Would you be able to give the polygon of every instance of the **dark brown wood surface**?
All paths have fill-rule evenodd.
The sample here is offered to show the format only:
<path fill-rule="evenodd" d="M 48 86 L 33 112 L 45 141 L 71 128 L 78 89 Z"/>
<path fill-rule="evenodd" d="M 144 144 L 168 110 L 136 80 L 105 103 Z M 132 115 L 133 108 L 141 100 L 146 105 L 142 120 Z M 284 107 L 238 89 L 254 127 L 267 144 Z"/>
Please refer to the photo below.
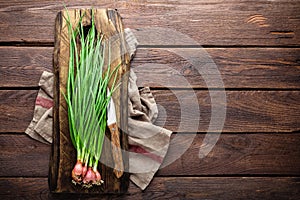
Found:
<path fill-rule="evenodd" d="M 241 175 L 269 175 L 271 174 L 300 176 L 300 136 L 291 134 L 281 134 L 275 133 L 269 134 L 261 133 L 249 134 L 222 134 L 217 144 L 210 154 L 203 159 L 198 159 L 198 153 L 205 134 L 197 134 L 193 142 L 185 153 L 176 161 L 160 170 L 157 175 L 161 177 L 168 176 L 201 176 L 205 175 L 209 176 L 218 175 L 230 176 L 238 174 Z M 48 169 L 50 149 L 50 145 L 40 143 L 31 139 L 24 135 L 1 134 L 0 136 L 1 148 L 0 146 L 1 153 L 0 158 L 3 162 L 0 172 L 0 176 L 15 177 L 19 176 L 34 177 L 46 177 L 48 173 Z M 189 140 L 189 136 L 185 133 L 177 134 L 172 136 L 181 138 L 180 144 L 170 146 L 165 162 L 171 159 L 178 151 L 178 146 L 184 146 Z M 36 158 L 38 162 L 29 162 L 27 161 Z M 9 171 L 5 170 L 10 167 Z"/>
<path fill-rule="evenodd" d="M 180 178 L 174 177 L 156 177 L 152 182 L 151 187 L 147 188 L 145 192 L 140 192 L 133 183 L 130 184 L 128 193 L 124 195 L 109 195 L 101 197 L 93 195 L 82 195 L 78 196 L 72 195 L 61 195 L 49 193 L 47 185 L 47 178 L 0 178 L 0 189 L 2 192 L 1 197 L 8 199 L 22 198 L 26 197 L 33 200 L 38 199 L 61 199 L 61 200 L 78 198 L 83 199 L 164 199 L 168 198 L 173 199 L 252 199 L 296 199 L 300 194 L 299 190 L 300 182 L 299 177 L 184 177 Z M 13 195 L 13 191 L 17 191 L 19 192 Z"/>
<path fill-rule="evenodd" d="M 295 132 L 300 130 L 300 124 L 299 120 L 300 116 L 300 91 L 226 91 L 227 98 L 226 117 L 223 132 L 233 132 L 237 133 L 244 132 Z M 208 91 L 200 90 L 152 90 L 159 107 L 160 114 L 155 123 L 176 132 L 207 132 L 211 117 L 211 99 Z M 0 90 L 0 96 L 3 100 L 0 106 L 4 113 L 0 116 L 0 132 L 16 132 L 23 133 L 30 122 L 33 115 L 32 111 L 34 107 L 34 100 L 37 95 L 38 90 L 20 90 L 16 91 L 8 90 Z M 200 114 L 193 112 L 194 106 L 186 106 L 185 121 L 179 131 L 179 126 L 182 114 L 181 113 L 180 106 L 189 105 L 197 100 L 200 110 Z M 198 129 L 190 130 L 190 126 L 199 122 L 195 121 L 197 117 L 200 119 Z M 215 91 L 216 95 L 221 91 Z M 195 99 L 191 98 L 195 95 Z"/>
<path fill-rule="evenodd" d="M 207 52 L 209 56 L 215 63 L 219 70 L 226 88 L 244 88 L 271 89 L 299 88 L 300 71 L 299 64 L 299 60 L 300 48 L 207 48 L 203 49 L 197 48 L 186 48 L 185 52 L 198 52 L 200 56 Z M 168 88 L 184 87 L 177 83 L 178 76 L 182 76 L 188 81 L 192 88 L 203 89 L 207 88 L 205 81 L 200 77 L 198 72 L 193 65 L 178 55 L 169 51 L 175 49 L 161 48 L 139 48 L 131 64 L 135 71 L 138 77 L 138 86 L 143 86 L 147 85 L 157 88 L 170 87 Z M 38 87 L 38 82 L 41 74 L 44 70 L 48 71 L 52 71 L 52 59 L 53 47 L 0 47 L 0 54 L 7 59 L 0 59 L 0 73 L 4 75 L 0 80 L 0 87 Z M 216 79 L 216 74 L 211 74 L 209 79 Z M 165 65 L 166 67 L 162 67 L 156 65 Z M 149 67 L 142 67 L 145 65 Z"/>
<path fill-rule="evenodd" d="M 68 7 L 78 8 L 83 7 L 117 8 L 123 19 L 124 27 L 133 30 L 139 42 L 138 51 L 131 65 L 138 76 L 138 86 L 150 86 L 159 105 L 160 114 L 156 123 L 177 132 L 171 138 L 179 137 L 181 142 L 170 146 L 165 162 L 172 158 L 180 146 L 184 148 L 195 131 L 195 138 L 186 151 L 178 160 L 159 170 L 147 189 L 142 193 L 132 182 L 126 195 L 91 196 L 63 195 L 51 194 L 48 185 L 48 168 L 51 146 L 33 140 L 23 133 L 33 116 L 34 104 L 38 89 L 38 80 L 43 70 L 52 71 L 52 61 L 54 42 L 54 23 L 56 15 L 64 6 L 59 0 L 18 1 L 0 1 L 0 145 L 0 165 L 0 199 L 97 199 L 101 198 L 152 199 L 298 199 L 300 195 L 300 148 L 300 100 L 300 27 L 300 0 L 228 1 L 215 0 L 201 1 L 192 0 L 186 1 L 159 0 L 99 1 L 94 0 L 65 2 Z M 184 52 L 189 55 L 196 53 L 207 62 L 213 60 L 223 79 L 227 100 L 225 126 L 216 145 L 204 159 L 198 158 L 199 148 L 203 142 L 211 116 L 211 101 L 207 86 L 197 67 L 176 52 Z M 191 131 L 187 128 L 177 131 L 181 121 L 180 102 L 184 102 L 185 108 L 189 111 L 194 111 L 189 105 L 193 102 L 190 97 L 194 92 L 197 98 L 201 114 L 198 129 Z M 167 28 L 182 33 L 186 36 L 175 41 L 170 41 L 170 36 L 163 31 L 156 30 L 159 39 L 154 40 L 148 29 L 156 27 Z M 213 84 L 209 86 L 211 92 L 220 93 L 223 89 L 217 84 Z M 195 122 L 195 116 L 186 116 L 184 121 L 188 126 Z M 188 87 L 177 81 L 182 76 L 190 83 Z M 214 72 L 207 75 L 212 83 L 218 78 Z"/>
<path fill-rule="evenodd" d="M 229 2 L 225 2 L 221 0 L 215 0 L 200 2 L 195 0 L 185 1 L 160 0 L 150 1 L 141 0 L 119 1 L 114 1 L 106 0 L 102 1 L 94 0 L 87 2 L 76 0 L 71 3 L 67 1 L 66 6 L 86 7 L 91 6 L 118 9 L 123 18 L 124 23 L 127 27 L 135 29 L 137 34 L 146 27 L 166 27 L 174 29 L 191 37 L 201 45 L 265 45 L 278 46 L 282 45 L 297 46 L 300 41 L 298 34 L 300 30 L 299 23 L 299 14 L 300 6 L 298 1 L 290 0 L 283 1 L 277 0 L 271 2 L 266 0 L 262 1 L 258 4 L 256 0 L 246 1 L 233 0 Z M 0 17 L 2 21 L 0 28 L 1 35 L 0 42 L 6 42 L 53 43 L 53 34 L 54 36 L 53 22 L 58 11 L 63 9 L 63 3 L 58 1 L 48 0 L 30 1 L 20 0 L 19 2 L 0 0 L 1 10 Z M 143 40 L 140 44 L 147 45 L 152 44 L 151 41 Z M 178 40 L 175 44 L 185 44 L 182 41 Z M 18 15 L 14 15 L 17 10 Z"/>

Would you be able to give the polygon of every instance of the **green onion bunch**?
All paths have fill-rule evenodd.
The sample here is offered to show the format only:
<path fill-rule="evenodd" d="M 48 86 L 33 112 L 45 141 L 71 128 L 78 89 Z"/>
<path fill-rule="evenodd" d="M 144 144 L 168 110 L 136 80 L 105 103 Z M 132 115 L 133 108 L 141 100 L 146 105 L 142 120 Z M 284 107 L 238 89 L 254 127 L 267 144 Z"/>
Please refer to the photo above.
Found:
<path fill-rule="evenodd" d="M 67 84 L 67 93 L 64 94 L 68 108 L 68 116 L 70 136 L 72 142 L 77 152 L 77 161 L 72 171 L 72 178 L 73 183 L 89 187 L 103 183 L 101 176 L 97 168 L 100 158 L 102 150 L 105 133 L 107 125 L 107 107 L 113 93 L 118 86 L 116 84 L 116 73 L 120 65 L 111 70 L 110 63 L 104 68 L 105 52 L 107 47 L 110 55 L 110 47 L 104 42 L 102 34 L 96 32 L 93 10 L 92 15 L 91 25 L 87 33 L 82 23 L 83 15 L 74 29 L 72 26 L 69 14 L 67 14 L 68 29 L 70 38 L 69 42 L 70 46 L 69 66 Z M 107 86 L 111 79 L 113 83 L 109 91 Z"/>

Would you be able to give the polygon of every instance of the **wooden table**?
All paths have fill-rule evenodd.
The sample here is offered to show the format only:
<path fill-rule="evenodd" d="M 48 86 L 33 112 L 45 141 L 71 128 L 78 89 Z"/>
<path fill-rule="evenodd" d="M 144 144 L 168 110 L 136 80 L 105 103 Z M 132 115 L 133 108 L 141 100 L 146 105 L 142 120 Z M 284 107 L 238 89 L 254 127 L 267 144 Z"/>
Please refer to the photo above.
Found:
<path fill-rule="evenodd" d="M 183 135 L 191 134 L 187 129 L 177 132 L 180 121 L 180 104 L 169 88 L 175 88 L 183 99 L 189 101 L 188 91 L 192 90 L 198 99 L 201 115 L 196 137 L 182 157 L 158 172 L 148 188 L 143 193 L 131 183 L 128 193 L 122 196 L 105 196 L 105 198 L 115 197 L 129 199 L 160 199 L 164 198 L 185 199 L 239 199 L 243 198 L 276 199 L 297 199 L 300 195 L 300 44 L 300 0 L 248 1 L 243 2 L 235 0 L 229 2 L 218 0 L 199 1 L 193 0 L 186 1 L 140 0 L 116 1 L 88 1 L 75 1 L 65 4 L 69 7 L 80 7 L 85 6 L 117 8 L 122 16 L 125 26 L 134 30 L 140 43 L 137 54 L 132 63 L 140 80 L 153 80 L 149 83 L 162 112 L 165 111 L 167 116 L 164 127 Z M 39 77 L 44 70 L 51 71 L 54 40 L 54 20 L 57 12 L 64 8 L 61 2 L 50 0 L 28 1 L 4 1 L 0 3 L 0 130 L 0 159 L 1 166 L 0 177 L 0 199 L 64 199 L 77 196 L 51 194 L 48 189 L 48 172 L 50 145 L 42 144 L 28 137 L 24 132 L 32 118 L 35 100 L 37 94 Z M 212 107 L 208 91 L 223 91 L 218 87 L 208 87 L 193 65 L 175 53 L 174 48 L 190 52 L 204 49 L 210 56 L 217 66 L 222 77 L 226 91 L 227 109 L 225 124 L 219 140 L 211 152 L 203 160 L 198 157 L 199 150 L 208 128 Z M 195 45 L 180 43 L 171 45 L 151 43 L 143 33 L 146 27 L 160 27 L 173 29 L 195 40 L 199 44 Z M 168 65 L 178 73 L 160 68 L 153 70 L 136 67 L 146 63 Z M 176 84 L 176 76 L 183 76 L 191 83 L 191 88 L 182 88 Z M 177 147 L 171 146 L 167 158 Z M 157 123 L 162 123 L 163 117 L 159 116 Z M 156 80 L 166 80 L 161 85 Z M 186 105 L 186 109 L 193 109 Z"/>

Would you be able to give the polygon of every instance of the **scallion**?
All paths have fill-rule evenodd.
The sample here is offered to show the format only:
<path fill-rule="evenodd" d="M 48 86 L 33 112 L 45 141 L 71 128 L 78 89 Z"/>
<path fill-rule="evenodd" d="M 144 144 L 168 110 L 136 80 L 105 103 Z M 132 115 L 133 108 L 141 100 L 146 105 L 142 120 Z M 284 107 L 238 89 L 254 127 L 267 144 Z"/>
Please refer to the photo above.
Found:
<path fill-rule="evenodd" d="M 90 187 L 93 185 L 99 185 L 102 183 L 101 176 L 97 168 L 101 155 L 105 133 L 107 125 L 107 107 L 113 92 L 118 86 L 116 83 L 117 72 L 120 64 L 112 70 L 109 62 L 104 71 L 104 63 L 106 47 L 110 55 L 109 42 L 106 46 L 102 34 L 96 32 L 93 9 L 92 14 L 91 25 L 86 36 L 82 22 L 83 16 L 81 16 L 77 25 L 73 29 L 68 10 L 66 22 L 67 20 L 69 35 L 69 52 L 70 50 L 67 86 L 67 93 L 64 94 L 68 108 L 68 117 L 70 136 L 72 142 L 77 152 L 77 161 L 72 171 L 73 182 L 77 184 L 81 184 L 86 187 Z M 108 90 L 108 85 L 111 80 L 113 81 L 112 87 Z"/>

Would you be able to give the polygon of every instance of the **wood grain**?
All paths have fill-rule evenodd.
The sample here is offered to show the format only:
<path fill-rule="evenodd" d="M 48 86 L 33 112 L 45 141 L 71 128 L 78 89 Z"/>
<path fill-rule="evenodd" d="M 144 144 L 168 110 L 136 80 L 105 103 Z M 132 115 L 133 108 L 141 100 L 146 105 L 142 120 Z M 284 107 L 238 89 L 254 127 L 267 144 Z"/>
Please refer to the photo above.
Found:
<path fill-rule="evenodd" d="M 225 88 L 280 88 L 300 88 L 300 68 L 299 61 L 300 49 L 260 48 L 188 48 L 182 49 L 174 48 L 170 49 L 166 48 L 154 48 L 152 49 L 138 49 L 135 58 L 133 59 L 132 66 L 137 75 L 139 86 L 149 86 L 155 88 L 160 88 L 164 87 L 171 88 L 220 88 L 219 80 L 222 79 Z M 181 56 L 190 56 L 189 61 Z M 191 62 L 197 62 L 196 65 Z"/>
<path fill-rule="evenodd" d="M 19 91 L 11 90 L 0 90 L 0 109 L 1 113 L 0 118 L 0 132 L 25 132 L 25 131 L 33 117 L 35 100 L 37 95 L 37 90 L 17 90 Z"/>
<path fill-rule="evenodd" d="M 174 199 L 271 199 L 286 199 L 297 200 L 300 194 L 300 181 L 298 177 L 174 177 L 160 178 L 156 177 L 145 192 L 141 192 L 134 184 L 130 184 L 128 193 L 123 195 L 110 195 L 102 196 L 101 199 L 163 199 L 167 198 Z M 91 195 L 77 195 L 63 194 L 59 195 L 50 193 L 47 186 L 47 178 L 7 178 L 9 179 L 0 178 L 0 188 L 1 192 L 0 197 L 3 199 L 11 199 L 22 198 L 35 200 L 36 199 L 99 199 L 99 196 Z"/>
<path fill-rule="evenodd" d="M 224 83 L 224 88 L 273 88 L 277 89 L 286 88 L 300 88 L 300 67 L 299 62 L 300 48 L 207 48 L 203 49 L 197 48 L 195 49 L 183 49 L 188 55 L 196 51 L 200 60 L 207 63 L 213 61 L 217 66 Z M 137 53 L 131 64 L 138 77 L 138 86 L 148 86 L 157 88 L 166 87 L 172 88 L 179 87 L 187 87 L 182 82 L 178 82 L 178 78 L 182 78 L 188 81 L 189 87 L 198 88 L 217 87 L 216 82 L 218 78 L 215 72 L 207 75 L 211 81 L 212 85 L 206 85 L 205 80 L 201 77 L 197 67 L 175 53 L 177 49 L 157 48 L 153 49 L 138 48 Z M 44 70 L 48 71 L 52 71 L 52 61 L 53 47 L 0 47 L 0 53 L 5 59 L 0 59 L 0 72 L 2 76 L 0 80 L 0 87 L 37 87 L 41 75 Z"/>
<path fill-rule="evenodd" d="M 300 134 L 221 134 L 219 140 L 208 155 L 200 160 L 199 155 L 199 150 L 202 144 L 204 138 L 213 138 L 213 134 L 209 135 L 197 134 L 186 152 L 177 160 L 169 165 L 159 170 L 157 176 L 183 176 L 228 175 L 244 175 L 255 174 L 259 175 L 263 174 L 268 175 L 274 174 L 281 175 L 299 175 L 300 171 L 300 149 L 296 147 L 300 145 Z M 180 147 L 184 148 L 189 144 L 187 144 L 192 136 L 185 134 L 177 134 L 172 138 L 173 142 L 176 136 L 176 140 L 181 142 L 171 144 L 164 162 L 166 163 L 170 163 L 174 157 L 179 157 L 180 153 Z M 213 143 L 213 139 L 209 139 L 209 142 Z"/>
<path fill-rule="evenodd" d="M 85 189 L 79 186 L 72 184 L 70 174 L 76 162 L 76 152 L 71 142 L 68 123 L 67 105 L 63 93 L 66 94 L 66 88 L 68 76 L 69 56 L 69 40 L 68 28 L 66 19 L 69 19 L 71 24 L 75 27 L 82 15 L 83 26 L 90 27 L 92 19 L 92 9 L 71 9 L 62 11 L 57 15 L 56 24 L 54 55 L 54 62 L 55 86 L 53 114 L 54 118 L 53 120 L 54 124 L 53 151 L 51 155 L 49 180 L 51 191 L 59 193 L 63 192 L 72 193 L 123 193 L 127 191 L 129 180 L 129 176 L 127 172 L 121 177 L 114 177 L 112 169 L 102 163 L 110 164 L 112 156 L 111 146 L 109 141 L 111 136 L 108 130 L 106 134 L 108 139 L 104 141 L 103 150 L 101 154 L 100 172 L 104 183 L 99 187 L 93 187 L 90 189 Z M 119 13 L 114 10 L 108 9 L 94 9 L 94 21 L 97 32 L 103 34 L 104 40 L 109 42 L 109 48 L 110 52 L 106 49 L 106 55 L 112 55 L 105 57 L 104 66 L 110 65 L 112 71 L 118 66 L 120 66 L 116 73 L 116 79 L 121 82 L 120 88 L 116 89 L 112 97 L 114 100 L 116 111 L 116 118 L 120 131 L 120 135 L 122 148 L 127 149 L 127 135 L 124 134 L 127 132 L 127 100 L 128 76 L 123 76 L 129 69 L 129 58 L 128 54 L 123 54 L 125 46 L 125 41 L 123 31 L 123 27 Z M 128 158 L 125 154 L 123 157 L 124 167 L 125 171 L 128 166 Z M 111 88 L 114 77 L 112 78 L 108 87 Z M 113 41 L 109 38 L 116 37 Z"/>
<path fill-rule="evenodd" d="M 210 94 L 206 91 L 188 90 L 175 90 L 170 91 L 160 90 L 152 91 L 159 107 L 159 115 L 156 124 L 163 126 L 173 131 L 186 132 L 195 132 L 196 130 L 192 128 L 198 123 L 197 118 L 200 116 L 198 131 L 207 132 L 209 124 L 214 131 L 233 132 L 284 132 L 299 131 L 300 127 L 299 119 L 300 115 L 300 103 L 298 100 L 300 97 L 300 91 L 226 91 L 226 103 L 218 99 L 222 91 L 210 91 Z M 211 98 L 215 99 L 215 105 L 217 110 L 222 109 L 224 105 L 226 108 L 226 115 L 224 127 L 220 131 L 218 126 L 216 126 L 212 123 L 223 119 L 218 116 L 212 117 L 212 107 Z M 198 101 L 200 113 L 197 113 L 197 102 L 194 101 Z"/>
<path fill-rule="evenodd" d="M 201 45 L 255 45 L 259 46 L 264 45 L 281 46 L 279 45 L 299 46 L 300 42 L 300 21 L 299 14 L 300 6 L 297 1 L 289 0 L 283 1 L 279 0 L 275 0 L 271 2 L 266 0 L 259 3 L 253 0 L 249 1 L 239 1 L 237 0 L 226 2 L 220 0 L 200 2 L 194 0 L 186 1 L 182 0 L 174 2 L 170 0 L 166 1 L 161 0 L 155 1 L 134 0 L 126 1 L 99 1 L 93 0 L 83 2 L 78 0 L 67 3 L 67 7 L 85 7 L 92 4 L 93 7 L 114 8 L 118 9 L 123 19 L 125 27 L 135 29 L 141 45 L 157 45 L 157 42 L 151 40 L 151 36 L 145 28 L 152 27 L 166 27 L 182 33 L 193 39 Z M 0 17 L 2 20 L 0 27 L 1 36 L 0 41 L 5 42 L 53 43 L 54 27 L 54 20 L 57 12 L 63 8 L 63 4 L 58 1 L 47 0 L 33 1 L 23 1 L 17 3 L 4 1 L 0 1 Z M 160 44 L 168 44 L 185 45 L 185 41 L 179 39 L 174 41 L 169 41 L 166 33 L 157 31 L 156 34 L 160 34 L 161 40 L 159 40 Z M 18 14 L 14 15 L 17 10 Z"/>
<path fill-rule="evenodd" d="M 199 159 L 199 149 L 205 136 L 202 134 L 194 135 L 181 133 L 172 136 L 172 142 L 164 162 L 163 166 L 165 167 L 159 170 L 157 176 L 216 176 L 221 175 L 225 176 L 238 175 L 287 175 L 300 176 L 300 134 L 266 134 L 262 133 L 258 134 L 221 134 L 217 143 L 209 154 L 203 159 Z M 1 147 L 0 148 L 1 152 L 0 156 L 1 164 L 0 176 L 13 177 L 19 176 L 34 177 L 39 176 L 46 177 L 48 173 L 48 169 L 50 150 L 50 145 L 44 144 L 33 140 L 25 135 L 20 135 L 0 134 Z M 179 148 L 187 149 L 182 156 L 179 155 Z M 172 164 L 164 166 L 171 160 Z M 174 157 L 179 159 L 174 162 Z M 191 145 L 188 141 L 192 141 Z"/>
<path fill-rule="evenodd" d="M 44 177 L 48 176 L 50 152 L 51 152 L 51 146 L 37 141 L 24 134 L 25 135 L 14 135 L 0 134 L 0 141 L 1 145 L 0 147 L 1 151 L 0 158 L 1 167 L 0 172 L 0 176 L 10 177 L 13 176 L 18 177 L 16 176 Z"/>
<path fill-rule="evenodd" d="M 223 128 L 224 132 L 283 132 L 300 131 L 300 126 L 299 120 L 300 116 L 300 104 L 299 100 L 300 96 L 300 91 L 226 91 L 227 105 L 225 124 Z M 173 131 L 179 131 L 180 122 L 182 121 L 182 127 L 180 132 L 206 132 L 211 118 L 211 100 L 208 91 L 194 90 L 152 90 L 159 107 L 159 115 L 156 124 L 167 128 Z M 0 109 L 3 113 L 0 117 L 0 132 L 16 132 L 20 133 L 24 132 L 30 122 L 33 115 L 35 98 L 37 94 L 37 90 L 0 90 L 0 97 L 1 100 Z M 199 117 L 199 113 L 195 113 L 194 106 L 189 105 L 199 105 L 200 111 L 200 121 L 194 121 Z M 195 129 L 191 130 L 191 126 L 199 123 L 199 127 Z M 185 115 L 181 114 L 181 108 L 186 110 Z M 195 93 L 197 102 L 194 102 L 192 98 Z M 213 95 L 218 95 L 219 91 L 213 91 Z"/>
<path fill-rule="evenodd" d="M 0 49 L 0 54 L 6 59 L 0 59 L 0 75 L 1 73 L 0 86 L 3 87 L 37 87 L 41 75 L 43 71 L 53 71 L 52 61 L 53 53 L 53 48 L 45 47 L 38 48 L 10 47 L 5 47 L 1 46 Z"/>
<path fill-rule="evenodd" d="M 200 1 L 192 0 L 155 0 L 101 1 L 95 0 L 66 2 L 67 7 L 80 8 L 90 6 L 101 8 L 117 8 L 123 18 L 124 26 L 132 29 L 141 44 L 132 64 L 139 79 L 138 86 L 146 85 L 151 86 L 159 107 L 160 114 L 156 123 L 174 131 L 178 130 L 181 112 L 179 102 L 183 102 L 183 107 L 192 113 L 192 97 L 184 85 L 178 82 L 178 78 L 183 76 L 195 90 L 200 107 L 201 116 L 197 134 L 191 145 L 187 144 L 191 135 L 189 131 L 173 134 L 172 141 L 179 136 L 181 144 L 171 144 L 165 163 L 172 158 L 180 147 L 189 146 L 188 150 L 177 160 L 159 171 L 145 192 L 141 192 L 134 184 L 130 183 L 128 193 L 121 195 L 94 195 L 52 194 L 49 190 L 47 176 L 51 146 L 34 141 L 23 133 L 32 118 L 38 83 L 42 70 L 52 71 L 52 61 L 55 29 L 54 25 L 56 14 L 64 8 L 60 0 L 26 0 L 8 1 L 0 0 L 0 75 L 0 165 L 0 199 L 182 199 L 300 199 L 300 148 L 300 112 L 299 98 L 300 80 L 299 72 L 300 38 L 300 5 L 298 0 L 227 1 L 219 0 Z M 216 88 L 215 82 L 217 78 L 213 72 L 208 75 L 213 85 L 207 86 L 197 70 L 197 65 L 192 65 L 174 51 L 178 50 L 190 54 L 196 50 L 204 61 L 210 60 L 203 55 L 201 45 L 217 66 L 223 79 L 227 97 L 227 113 L 224 130 L 214 149 L 204 159 L 199 159 L 199 148 L 203 142 L 211 116 L 211 101 L 206 87 Z M 196 121 L 192 114 L 186 118 L 185 131 Z M 175 30 L 182 34 L 182 38 L 174 37 L 174 32 L 167 30 Z M 164 88 L 173 88 L 179 92 L 173 94 Z M 151 67 L 140 67 L 146 63 Z"/>

